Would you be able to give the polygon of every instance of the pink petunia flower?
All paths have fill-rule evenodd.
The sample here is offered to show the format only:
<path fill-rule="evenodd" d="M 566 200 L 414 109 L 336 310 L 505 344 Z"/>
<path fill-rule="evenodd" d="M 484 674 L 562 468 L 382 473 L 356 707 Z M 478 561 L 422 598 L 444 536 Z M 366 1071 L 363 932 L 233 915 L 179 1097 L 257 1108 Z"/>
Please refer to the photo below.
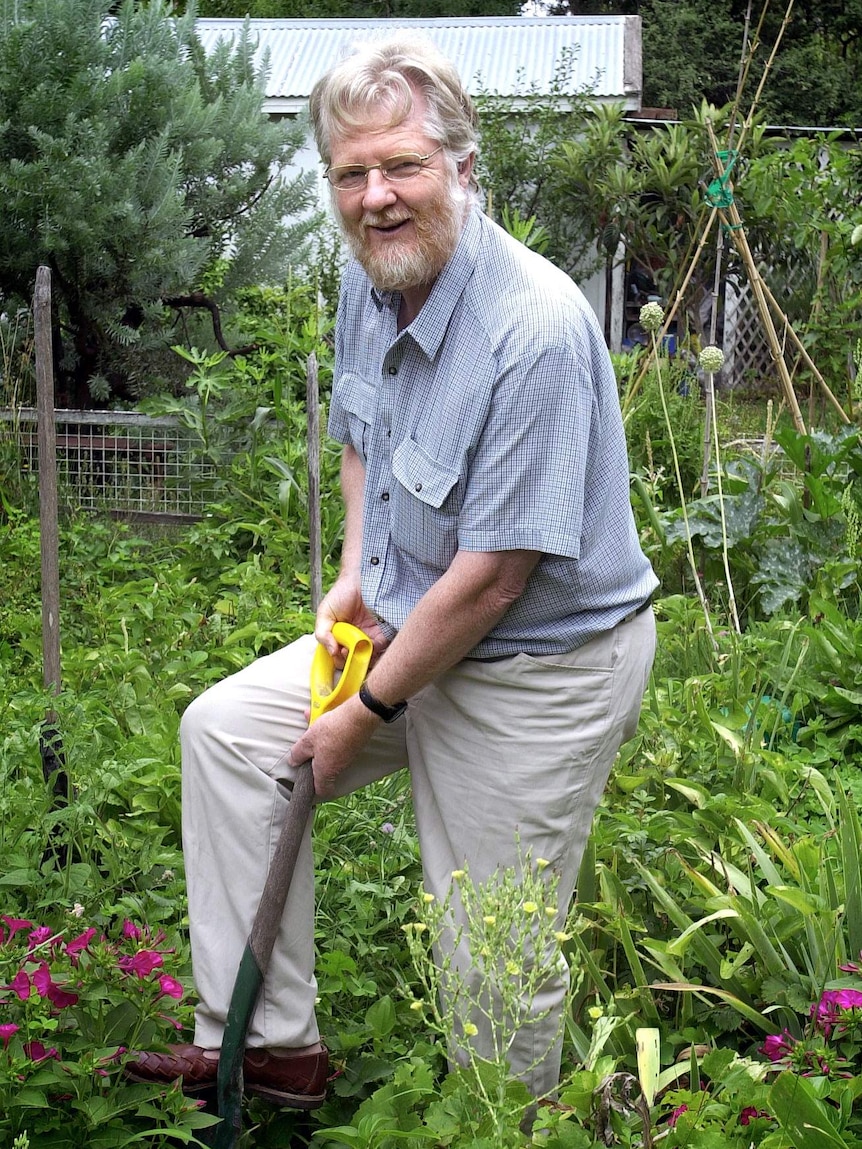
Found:
<path fill-rule="evenodd" d="M 122 956 L 118 959 L 119 967 L 126 973 L 133 973 L 140 978 L 144 978 L 148 976 L 157 968 L 163 965 L 163 957 L 161 953 L 151 950 L 141 950 L 132 957 Z"/>
<path fill-rule="evenodd" d="M 0 1024 L 0 1039 L 3 1043 L 4 1048 L 8 1047 L 9 1040 L 20 1028 L 17 1024 L 11 1023 Z"/>
<path fill-rule="evenodd" d="M 58 983 L 54 982 L 46 963 L 42 962 L 37 970 L 32 974 L 32 982 L 40 996 L 49 1000 L 59 1009 L 76 1004 L 78 1000 L 78 995 L 62 988 Z"/>
<path fill-rule="evenodd" d="M 15 976 L 8 987 L 17 995 L 20 1000 L 27 1000 L 31 994 L 31 985 L 30 978 L 26 971 L 21 969 Z"/>
<path fill-rule="evenodd" d="M 769 1114 L 763 1110 L 759 1110 L 752 1106 L 748 1106 L 741 1111 L 739 1118 L 739 1123 L 747 1127 L 753 1119 L 760 1118 L 764 1118 L 771 1119 Z"/>
<path fill-rule="evenodd" d="M 834 1001 L 841 1009 L 850 1009 L 862 1007 L 862 991 L 848 988 L 835 991 Z"/>
<path fill-rule="evenodd" d="M 33 1063 L 37 1064 L 43 1061 L 50 1059 L 60 1060 L 60 1054 L 54 1046 L 48 1049 L 40 1042 L 35 1040 L 24 1044 L 24 1053 Z"/>
<path fill-rule="evenodd" d="M 780 1034 L 770 1034 L 765 1039 L 760 1051 L 773 1062 L 778 1062 L 785 1058 L 793 1049 L 795 1041 L 791 1034 L 786 1029 Z"/>
<path fill-rule="evenodd" d="M 176 979 L 166 974 L 159 976 L 160 996 L 167 996 L 178 1000 L 182 999 L 184 991 L 182 984 Z"/>
<path fill-rule="evenodd" d="M 27 920 L 23 919 L 12 918 L 6 915 L 2 915 L 2 919 L 8 928 L 8 936 L 2 931 L 4 935 L 0 940 L 4 942 L 9 941 L 14 937 L 15 933 L 23 929 L 33 929 L 33 923 Z"/>
<path fill-rule="evenodd" d="M 48 926 L 39 926 L 30 933 L 28 938 L 29 944 L 28 952 L 31 952 L 49 940 L 57 935 Z"/>
<path fill-rule="evenodd" d="M 128 919 L 125 918 L 122 929 L 122 936 L 137 941 L 141 940 L 143 933 L 140 927 Z"/>
<path fill-rule="evenodd" d="M 94 927 L 91 927 L 65 945 L 65 952 L 74 958 L 78 954 L 88 948 L 92 938 L 96 935 L 97 931 Z"/>

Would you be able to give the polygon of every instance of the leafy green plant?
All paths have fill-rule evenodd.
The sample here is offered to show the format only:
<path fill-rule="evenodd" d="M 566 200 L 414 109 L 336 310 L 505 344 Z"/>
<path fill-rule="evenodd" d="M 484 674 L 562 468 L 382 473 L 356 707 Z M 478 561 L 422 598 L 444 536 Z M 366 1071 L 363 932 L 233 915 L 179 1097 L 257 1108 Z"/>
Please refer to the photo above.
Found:
<path fill-rule="evenodd" d="M 179 1005 L 186 993 L 180 980 L 167 971 L 174 952 L 165 946 L 166 934 L 154 933 L 127 920 L 107 938 L 93 925 L 80 932 L 79 908 L 58 928 L 4 915 L 0 936 L 0 975 L 4 992 L 0 1008 L 0 1133 L 5 1138 L 25 1136 L 30 1147 L 80 1145 L 119 1146 L 144 1135 L 154 1144 L 166 1144 L 169 1140 L 196 1141 L 195 1133 L 215 1120 L 177 1091 L 124 1083 L 121 1072 L 130 1048 L 144 1048 L 166 1040 L 172 1029 L 182 1027 L 189 1014 L 188 1006 Z"/>

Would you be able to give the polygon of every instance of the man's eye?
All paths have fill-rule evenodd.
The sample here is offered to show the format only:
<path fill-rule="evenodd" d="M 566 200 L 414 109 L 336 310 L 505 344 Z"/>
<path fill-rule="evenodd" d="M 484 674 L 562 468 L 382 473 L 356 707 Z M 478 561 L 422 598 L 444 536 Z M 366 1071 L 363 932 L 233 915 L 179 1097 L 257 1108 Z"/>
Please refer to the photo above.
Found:
<path fill-rule="evenodd" d="M 421 164 L 414 159 L 402 158 L 404 159 L 397 159 L 386 164 L 385 170 L 386 174 L 389 178 L 400 179 L 406 179 L 418 173 L 421 168 Z"/>

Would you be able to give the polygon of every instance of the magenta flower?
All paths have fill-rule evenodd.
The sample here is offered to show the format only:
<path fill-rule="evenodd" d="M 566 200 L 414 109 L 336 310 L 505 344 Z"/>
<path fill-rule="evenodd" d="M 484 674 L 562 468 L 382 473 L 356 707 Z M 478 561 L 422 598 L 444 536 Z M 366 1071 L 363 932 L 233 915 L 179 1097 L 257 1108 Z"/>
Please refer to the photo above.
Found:
<path fill-rule="evenodd" d="M 841 1009 L 850 1009 L 862 1007 L 862 991 L 847 988 L 834 991 L 834 1001 Z"/>
<path fill-rule="evenodd" d="M 55 936 L 54 932 L 48 926 L 39 926 L 30 933 L 28 938 L 29 944 L 28 952 L 31 952 L 38 947 L 42 945 L 50 939 Z"/>
<path fill-rule="evenodd" d="M 682 1104 L 673 1110 L 668 1119 L 668 1125 L 673 1128 L 682 1114 L 688 1111 L 688 1107 L 686 1104 Z"/>
<path fill-rule="evenodd" d="M 8 1047 L 9 1040 L 20 1028 L 17 1024 L 11 1023 L 7 1023 L 3 1024 L 0 1024 L 0 1039 L 3 1043 L 4 1048 Z"/>
<path fill-rule="evenodd" d="M 119 958 L 118 964 L 125 973 L 134 973 L 140 978 L 146 977 L 163 964 L 163 956 L 159 952 L 151 950 L 141 950 L 132 957 L 123 956 Z"/>
<path fill-rule="evenodd" d="M 65 945 L 65 951 L 74 958 L 78 954 L 88 948 L 92 938 L 96 935 L 97 931 L 93 926 L 80 935 Z"/>
<path fill-rule="evenodd" d="M 54 1046 L 46 1050 L 45 1046 L 40 1042 L 35 1040 L 24 1044 L 24 1053 L 33 1063 L 37 1064 L 43 1061 L 50 1059 L 60 1060 L 60 1055 L 58 1051 Z"/>
<path fill-rule="evenodd" d="M 24 969 L 20 969 L 8 987 L 17 995 L 20 1000 L 26 1000 L 30 997 L 31 991 L 31 986 L 30 977 Z"/>
<path fill-rule="evenodd" d="M 756 1107 L 750 1106 L 742 1110 L 739 1117 L 739 1123 L 747 1127 L 753 1119 L 762 1118 L 771 1119 L 769 1114 L 765 1111 L 756 1109 Z"/>
<path fill-rule="evenodd" d="M 134 923 L 130 919 L 125 919 L 122 928 L 122 937 L 140 941 L 143 935 L 141 928 Z"/>
<path fill-rule="evenodd" d="M 8 928 L 8 937 L 0 927 L 0 942 L 10 941 L 16 932 L 23 929 L 32 929 L 33 923 L 27 920 L 23 919 L 12 918 L 6 915 L 2 915 L 2 919 Z"/>
<path fill-rule="evenodd" d="M 182 999 L 184 991 L 182 984 L 176 979 L 166 974 L 159 976 L 160 996 L 168 996 L 178 1000 Z"/>
<path fill-rule="evenodd" d="M 76 1004 L 78 1000 L 78 995 L 72 992 L 67 991 L 52 979 L 47 963 L 41 962 L 39 969 L 32 976 L 32 982 L 40 996 L 49 1000 L 59 1009 Z"/>
<path fill-rule="evenodd" d="M 778 1062 L 785 1058 L 793 1049 L 795 1040 L 786 1028 L 781 1034 L 772 1034 L 767 1036 L 760 1051 L 773 1062 Z"/>

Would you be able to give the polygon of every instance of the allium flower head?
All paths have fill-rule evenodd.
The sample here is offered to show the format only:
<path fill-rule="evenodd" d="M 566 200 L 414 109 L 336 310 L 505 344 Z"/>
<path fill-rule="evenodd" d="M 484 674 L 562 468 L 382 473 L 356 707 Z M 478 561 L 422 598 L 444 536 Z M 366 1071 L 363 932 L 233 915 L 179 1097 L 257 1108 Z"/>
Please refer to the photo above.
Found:
<path fill-rule="evenodd" d="M 640 324 L 647 332 L 655 332 L 660 329 L 664 320 L 664 311 L 660 304 L 656 302 L 650 302 L 641 307 L 639 315 Z"/>
<path fill-rule="evenodd" d="M 724 353 L 718 346 L 710 345 L 702 349 L 698 358 L 699 365 L 704 372 L 711 373 L 715 373 L 720 370 L 724 362 Z"/>

